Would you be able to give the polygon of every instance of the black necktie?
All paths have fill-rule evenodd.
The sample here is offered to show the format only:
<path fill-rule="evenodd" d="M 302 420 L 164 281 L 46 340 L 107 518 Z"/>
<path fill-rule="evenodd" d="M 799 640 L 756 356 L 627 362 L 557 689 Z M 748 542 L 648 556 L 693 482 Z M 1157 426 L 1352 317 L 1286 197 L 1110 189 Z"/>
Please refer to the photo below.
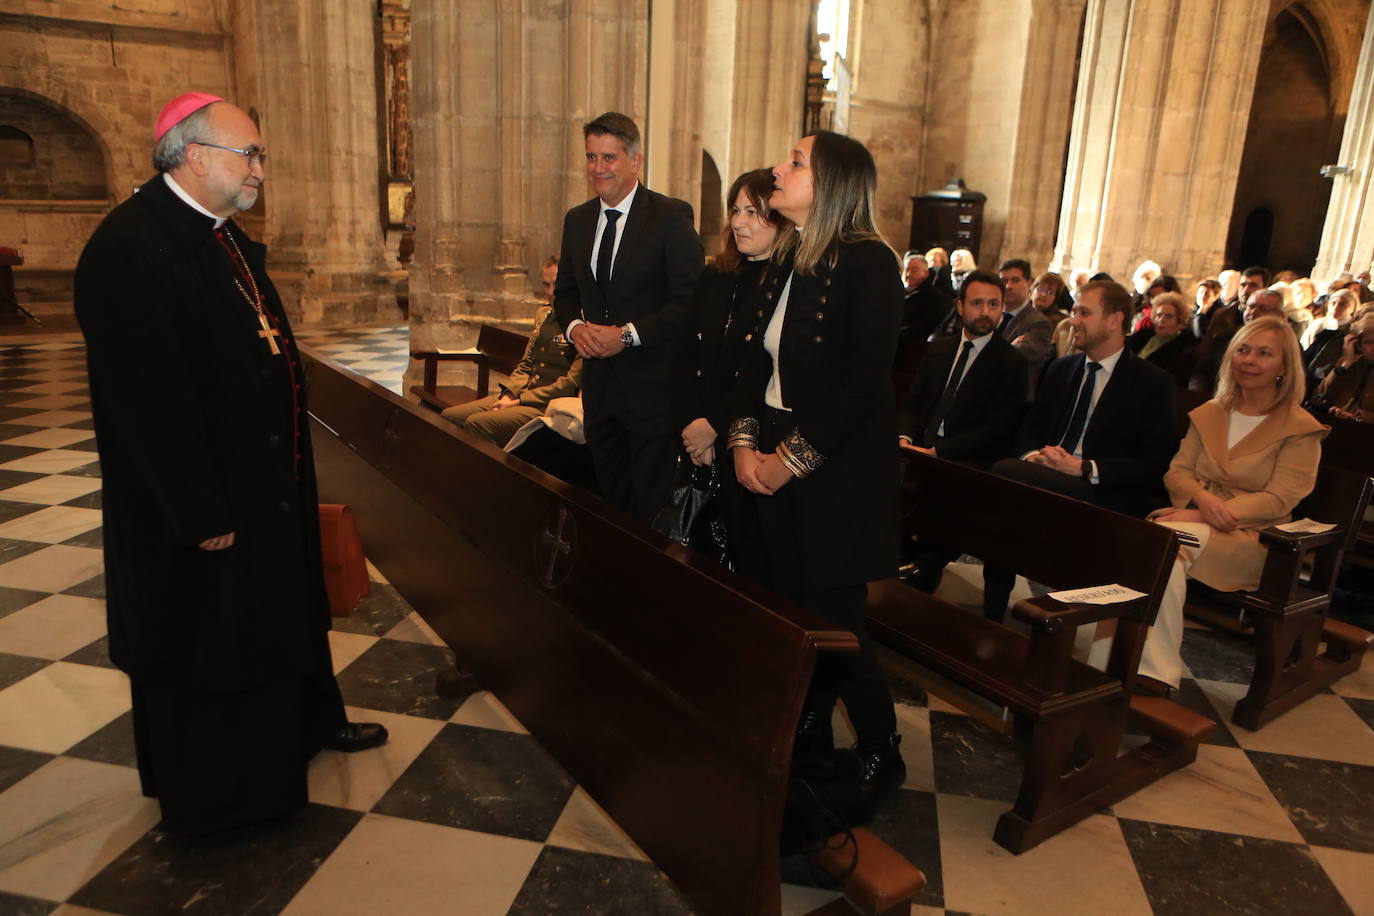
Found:
<path fill-rule="evenodd" d="M 1094 391 L 1096 372 L 1101 369 L 1101 363 L 1086 362 L 1087 375 L 1082 384 L 1065 433 L 1060 445 L 1066 452 L 1073 454 L 1077 448 L 1085 426 Z"/>
<path fill-rule="evenodd" d="M 939 429 L 951 407 L 962 379 L 969 355 L 974 347 L 973 341 L 965 340 L 931 420 L 925 429 L 924 438 L 926 447 L 933 447 L 937 437 Z"/>
<path fill-rule="evenodd" d="M 621 215 L 620 211 L 613 209 L 605 210 L 606 223 L 602 233 L 598 252 L 596 277 L 598 285 L 604 293 L 609 287 L 615 240 L 615 229 L 618 219 Z"/>

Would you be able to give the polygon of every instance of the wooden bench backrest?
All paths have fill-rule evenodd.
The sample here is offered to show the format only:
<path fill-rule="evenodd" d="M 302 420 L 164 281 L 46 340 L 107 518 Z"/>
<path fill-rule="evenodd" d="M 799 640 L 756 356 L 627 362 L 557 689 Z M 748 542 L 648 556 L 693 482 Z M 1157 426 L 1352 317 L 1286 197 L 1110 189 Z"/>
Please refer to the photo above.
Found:
<path fill-rule="evenodd" d="M 1332 428 L 1322 443 L 1322 464 L 1343 468 L 1368 476 L 1374 476 L 1374 425 L 1335 417 L 1321 419 Z"/>
<path fill-rule="evenodd" d="M 1344 532 L 1338 551 L 1318 552 L 1310 580 L 1311 587 L 1329 594 L 1335 584 L 1343 555 L 1352 549 L 1361 529 L 1366 509 L 1374 492 L 1374 480 L 1364 474 L 1323 461 L 1319 466 L 1317 478 L 1313 491 L 1294 508 L 1293 519 L 1310 518 L 1320 522 L 1339 525 Z"/>
<path fill-rule="evenodd" d="M 818 650 L 854 650 L 854 635 L 775 598 L 587 496 L 304 348 L 322 500 L 348 503 L 356 514 L 368 556 L 460 658 L 677 884 L 701 912 L 776 913 L 780 908 L 778 841 L 792 739 Z"/>
<path fill-rule="evenodd" d="M 494 326 L 483 324 L 479 331 L 476 348 L 488 357 L 488 364 L 491 371 L 505 375 L 511 374 L 522 359 L 530 336 Z"/>
<path fill-rule="evenodd" d="M 908 530 L 924 540 L 954 548 L 994 565 L 1059 589 L 1117 584 L 1158 596 L 1168 578 L 1176 552 L 1174 532 L 1162 526 L 942 459 L 903 451 L 907 466 L 902 478 Z"/>

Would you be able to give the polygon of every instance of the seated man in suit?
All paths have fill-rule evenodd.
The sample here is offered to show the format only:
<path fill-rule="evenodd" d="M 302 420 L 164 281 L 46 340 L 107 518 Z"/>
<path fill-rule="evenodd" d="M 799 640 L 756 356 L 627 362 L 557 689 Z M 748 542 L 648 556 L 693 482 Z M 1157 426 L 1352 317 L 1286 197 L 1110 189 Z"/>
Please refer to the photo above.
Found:
<path fill-rule="evenodd" d="M 1024 421 L 1013 458 L 996 462 L 991 472 L 1139 517 L 1164 504 L 1163 476 L 1178 445 L 1173 429 L 1174 383 L 1168 373 L 1133 354 L 1126 345 L 1125 331 L 1131 324 L 1131 295 L 1115 282 L 1097 281 L 1086 284 L 1073 311 L 1074 343 L 1085 352 L 1060 358 L 1046 370 L 1037 399 Z M 1001 620 L 1014 577 L 1005 571 L 985 569 L 985 614 Z"/>
<path fill-rule="evenodd" d="M 536 315 L 536 323 L 521 361 L 497 394 L 445 409 L 441 415 L 465 430 L 504 447 L 519 427 L 542 414 L 553 398 L 576 396 L 579 392 L 582 369 L 582 358 L 572 358 L 571 347 L 562 341 L 560 324 L 551 306 L 544 306 Z M 556 257 L 545 262 L 543 276 L 546 299 L 551 298 L 559 264 Z"/>
<path fill-rule="evenodd" d="M 1012 344 L 1027 359 L 1028 389 L 1031 398 L 1035 397 L 1036 387 L 1044 367 L 1050 357 L 1054 322 L 1032 304 L 1030 297 L 1031 265 L 1023 259 L 1010 259 L 999 265 L 999 273 L 1005 284 L 1004 308 L 1005 312 L 1000 330 L 1001 336 Z"/>
<path fill-rule="evenodd" d="M 898 350 L 899 358 L 907 343 L 924 343 L 949 314 L 952 303 L 941 287 L 937 285 L 923 254 L 916 251 L 909 251 L 904 256 L 903 265 L 904 303 Z"/>
<path fill-rule="evenodd" d="M 966 277 L 955 306 L 963 327 L 958 337 L 941 338 L 931 344 L 919 369 L 913 393 L 898 415 L 899 443 L 902 447 L 985 468 L 1009 452 L 1026 405 L 1027 373 L 1025 358 L 996 332 L 1002 320 L 1005 284 L 997 274 L 977 269 Z M 945 566 L 958 555 L 935 544 L 920 543 L 912 553 L 917 571 L 907 580 L 922 591 L 933 592 L 938 585 Z"/>

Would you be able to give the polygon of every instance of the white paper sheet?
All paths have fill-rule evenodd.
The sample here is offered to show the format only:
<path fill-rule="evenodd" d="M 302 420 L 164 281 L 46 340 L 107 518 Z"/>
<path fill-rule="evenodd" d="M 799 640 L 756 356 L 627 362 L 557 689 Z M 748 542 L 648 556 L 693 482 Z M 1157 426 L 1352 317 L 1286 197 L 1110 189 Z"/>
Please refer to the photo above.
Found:
<path fill-rule="evenodd" d="M 1052 592 L 1048 596 L 1064 603 L 1074 603 L 1098 605 L 1118 603 L 1142 597 L 1146 594 L 1118 584 L 1110 584 L 1100 586 Z"/>
<path fill-rule="evenodd" d="M 1305 518 L 1280 525 L 1274 526 L 1279 530 L 1291 533 L 1323 533 L 1334 529 L 1336 524 L 1321 523 L 1309 518 Z"/>

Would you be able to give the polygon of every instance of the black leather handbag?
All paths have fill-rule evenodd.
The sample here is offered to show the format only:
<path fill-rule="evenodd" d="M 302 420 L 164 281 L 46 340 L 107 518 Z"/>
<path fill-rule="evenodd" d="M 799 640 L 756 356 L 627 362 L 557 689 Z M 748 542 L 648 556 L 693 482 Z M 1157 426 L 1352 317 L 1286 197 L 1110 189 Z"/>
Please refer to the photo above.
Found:
<path fill-rule="evenodd" d="M 674 484 L 669 504 L 658 512 L 653 523 L 654 529 L 685 546 L 691 546 L 729 568 L 728 534 L 720 504 L 720 484 L 717 465 L 697 466 L 683 453 L 678 453 Z"/>

